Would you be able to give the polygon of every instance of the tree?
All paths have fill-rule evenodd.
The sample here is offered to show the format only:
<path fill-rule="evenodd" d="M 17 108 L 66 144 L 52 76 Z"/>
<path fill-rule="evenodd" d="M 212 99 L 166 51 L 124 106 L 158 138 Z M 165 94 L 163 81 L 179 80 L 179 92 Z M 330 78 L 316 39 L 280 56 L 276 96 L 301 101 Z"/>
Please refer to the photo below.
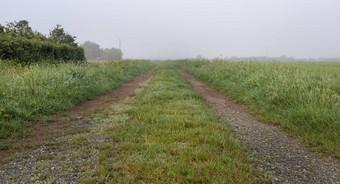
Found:
<path fill-rule="evenodd" d="M 0 24 L 0 33 L 3 33 L 5 31 L 5 27 Z"/>
<path fill-rule="evenodd" d="M 85 42 L 80 46 L 84 48 L 85 54 L 86 59 L 91 60 L 95 60 L 102 56 L 103 55 L 103 51 L 100 47 L 100 45 L 94 42 L 88 41 Z"/>
<path fill-rule="evenodd" d="M 72 46 L 78 46 L 77 42 L 76 44 L 75 41 L 76 37 L 69 34 L 65 32 L 61 25 L 57 24 L 55 28 L 52 30 L 51 30 L 49 35 L 51 39 L 55 41 L 60 43 L 64 43 L 68 44 Z"/>
<path fill-rule="evenodd" d="M 42 41 L 48 41 L 48 38 L 43 34 L 37 31 L 35 31 L 34 34 L 35 36 L 34 37 L 39 40 Z"/>
<path fill-rule="evenodd" d="M 100 45 L 94 42 L 90 41 L 86 41 L 80 46 L 83 47 L 85 52 L 85 56 L 87 59 L 88 60 L 118 60 L 122 59 L 123 54 L 121 50 L 119 49 L 113 48 L 107 49 L 109 48 L 102 49 L 101 50 Z"/>
<path fill-rule="evenodd" d="M 21 21 L 16 22 L 18 21 L 10 22 L 8 23 L 6 28 L 6 32 L 11 32 L 15 35 L 24 37 L 29 38 L 33 38 L 34 34 L 31 27 L 29 26 L 29 22 L 26 20 L 19 20 Z"/>
<path fill-rule="evenodd" d="M 122 53 L 120 49 L 112 48 L 110 49 L 104 49 L 104 54 L 102 58 L 102 60 L 118 60 L 122 59 Z"/>

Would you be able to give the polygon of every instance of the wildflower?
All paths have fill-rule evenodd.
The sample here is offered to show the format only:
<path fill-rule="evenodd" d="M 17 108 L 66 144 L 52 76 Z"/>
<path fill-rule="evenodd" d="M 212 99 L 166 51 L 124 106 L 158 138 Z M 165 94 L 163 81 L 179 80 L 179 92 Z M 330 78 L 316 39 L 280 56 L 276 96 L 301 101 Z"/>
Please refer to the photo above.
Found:
<path fill-rule="evenodd" d="M 6 93 L 3 93 L 4 96 Z"/>

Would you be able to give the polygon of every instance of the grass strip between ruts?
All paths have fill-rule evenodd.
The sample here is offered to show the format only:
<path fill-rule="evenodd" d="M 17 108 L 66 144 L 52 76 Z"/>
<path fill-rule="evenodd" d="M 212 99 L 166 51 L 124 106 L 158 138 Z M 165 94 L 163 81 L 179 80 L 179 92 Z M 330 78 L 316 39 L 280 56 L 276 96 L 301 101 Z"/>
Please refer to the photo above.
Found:
<path fill-rule="evenodd" d="M 99 177 L 103 183 L 133 183 L 137 182 L 148 183 L 253 183 L 258 181 L 255 170 L 251 166 L 249 160 L 238 142 L 232 137 L 230 131 L 221 123 L 217 114 L 208 108 L 201 97 L 192 89 L 189 83 L 171 66 L 165 64 L 160 66 L 155 75 L 149 83 L 147 88 L 137 96 L 132 108 L 128 113 L 131 119 L 124 123 L 118 123 L 105 130 L 106 141 L 101 146 L 101 153 L 99 157 L 101 168 L 97 170 L 93 177 Z M 93 178 L 89 182 L 98 180 Z"/>

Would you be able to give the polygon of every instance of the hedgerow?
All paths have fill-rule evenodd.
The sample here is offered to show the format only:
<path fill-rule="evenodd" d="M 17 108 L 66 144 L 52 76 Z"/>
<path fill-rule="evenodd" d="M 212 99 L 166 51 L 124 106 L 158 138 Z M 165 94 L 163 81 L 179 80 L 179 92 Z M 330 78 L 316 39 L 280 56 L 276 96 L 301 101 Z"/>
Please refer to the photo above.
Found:
<path fill-rule="evenodd" d="M 69 61 L 76 62 L 80 62 L 85 61 L 84 50 L 83 48 L 79 47 L 77 43 L 75 43 L 75 36 L 72 36 L 65 32 L 63 28 L 59 24 L 51 31 L 49 36 L 46 36 L 36 31 L 32 31 L 32 28 L 28 25 L 28 21 L 22 20 L 18 22 L 15 21 L 8 23 L 7 26 L 0 25 L 0 59 L 5 60 L 9 60 L 13 61 L 17 63 L 27 63 L 48 62 L 53 63 L 58 61 L 69 62 Z"/>

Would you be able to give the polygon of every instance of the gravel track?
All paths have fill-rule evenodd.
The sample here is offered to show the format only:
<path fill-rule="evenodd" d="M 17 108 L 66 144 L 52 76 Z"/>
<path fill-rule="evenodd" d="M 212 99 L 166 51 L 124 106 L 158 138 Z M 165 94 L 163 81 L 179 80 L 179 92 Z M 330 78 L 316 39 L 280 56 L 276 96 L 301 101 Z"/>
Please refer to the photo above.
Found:
<path fill-rule="evenodd" d="M 332 157 L 327 158 L 322 157 L 316 153 L 312 152 L 301 143 L 293 139 L 283 130 L 276 126 L 260 122 L 254 115 L 250 113 L 246 106 L 231 100 L 217 91 L 204 84 L 188 73 L 179 69 L 178 71 L 191 83 L 193 88 L 199 93 L 214 110 L 218 112 L 226 123 L 233 131 L 235 136 L 244 144 L 250 158 L 254 159 L 258 168 L 265 177 L 271 178 L 274 183 L 340 183 L 340 162 Z"/>
<path fill-rule="evenodd" d="M 95 172 L 99 167 L 98 155 L 100 151 L 99 145 L 103 144 L 105 140 L 103 134 L 103 127 L 110 126 L 117 122 L 105 121 L 105 117 L 93 117 L 97 111 L 101 111 L 105 109 L 116 112 L 117 110 L 117 121 L 126 120 L 125 114 L 118 114 L 129 108 L 126 104 L 128 104 L 131 97 L 135 96 L 136 90 L 140 88 L 140 84 L 151 78 L 156 69 L 152 69 L 129 82 L 113 90 L 109 93 L 83 103 L 61 114 L 55 116 L 62 118 L 82 116 L 71 122 L 63 122 L 57 121 L 52 123 L 54 128 L 63 127 L 60 135 L 48 138 L 44 135 L 30 137 L 40 145 L 35 149 L 14 150 L 14 152 L 3 152 L 2 155 L 7 157 L 1 157 L 0 168 L 0 184 L 15 183 L 81 183 L 79 179 L 91 177 L 91 173 Z M 35 125 L 36 132 L 41 132 L 46 130 L 46 126 L 40 127 Z M 19 141 L 25 141 L 25 139 Z"/>

